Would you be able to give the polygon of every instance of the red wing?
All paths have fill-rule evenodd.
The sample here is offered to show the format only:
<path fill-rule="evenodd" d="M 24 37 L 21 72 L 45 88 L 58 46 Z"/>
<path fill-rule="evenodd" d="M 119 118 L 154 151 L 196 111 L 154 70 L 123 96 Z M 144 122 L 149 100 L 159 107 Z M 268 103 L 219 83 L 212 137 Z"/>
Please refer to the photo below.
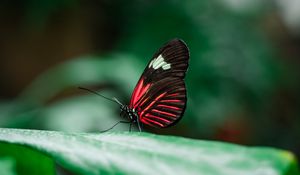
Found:
<path fill-rule="evenodd" d="M 137 101 L 135 109 L 140 117 L 140 121 L 145 124 L 156 127 L 162 127 L 162 128 L 171 126 L 178 122 L 181 118 L 184 112 L 186 104 L 186 90 L 185 85 L 183 80 L 174 78 L 166 78 L 154 83 L 148 91 Z"/>
<path fill-rule="evenodd" d="M 188 67 L 189 53 L 187 46 L 182 40 L 174 39 L 169 42 L 160 49 L 152 58 L 145 69 L 132 94 L 129 107 L 137 111 L 141 121 L 146 124 L 159 127 L 167 127 L 172 125 L 178 121 L 184 113 L 186 102 L 186 93 L 184 81 L 185 74 Z"/>

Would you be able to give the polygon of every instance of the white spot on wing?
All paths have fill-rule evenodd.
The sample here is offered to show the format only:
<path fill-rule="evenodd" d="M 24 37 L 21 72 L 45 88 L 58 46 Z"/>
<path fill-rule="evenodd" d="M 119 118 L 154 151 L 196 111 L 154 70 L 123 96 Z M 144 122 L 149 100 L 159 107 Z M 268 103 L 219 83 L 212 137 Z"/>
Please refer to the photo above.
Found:
<path fill-rule="evenodd" d="M 171 65 L 170 64 L 166 64 L 162 66 L 163 71 L 164 70 L 167 70 L 171 68 Z"/>
<path fill-rule="evenodd" d="M 163 66 L 164 64 L 165 66 L 165 62 L 161 61 L 162 62 L 158 62 L 154 67 L 153 65 L 154 69 L 157 69 Z"/>
<path fill-rule="evenodd" d="M 149 66 L 150 67 L 148 68 L 153 67 L 153 69 L 157 69 L 162 68 L 163 70 L 167 70 L 171 68 L 171 64 L 168 63 L 164 61 L 164 57 L 163 59 L 162 55 L 160 55 L 156 58 L 155 58 L 150 62 Z"/>
<path fill-rule="evenodd" d="M 153 63 L 156 59 L 153 59 L 150 63 L 148 67 L 150 68 L 151 67 Z"/>
<path fill-rule="evenodd" d="M 163 63 L 164 65 L 164 59 L 160 54 L 156 59 L 153 64 L 153 68 L 156 69 L 157 69 L 162 66 Z"/>

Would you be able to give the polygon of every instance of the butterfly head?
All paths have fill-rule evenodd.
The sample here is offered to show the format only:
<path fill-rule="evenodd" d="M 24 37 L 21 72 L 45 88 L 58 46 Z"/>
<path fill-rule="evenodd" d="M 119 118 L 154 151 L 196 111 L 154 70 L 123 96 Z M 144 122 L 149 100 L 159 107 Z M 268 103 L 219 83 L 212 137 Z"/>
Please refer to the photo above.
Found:
<path fill-rule="evenodd" d="M 128 113 L 129 109 L 127 105 L 121 105 L 120 108 L 121 112 L 125 112 Z"/>
<path fill-rule="evenodd" d="M 131 108 L 127 105 L 121 105 L 120 108 L 121 112 L 121 116 L 127 117 L 130 121 L 136 121 L 137 114 L 136 114 L 135 110 Z"/>

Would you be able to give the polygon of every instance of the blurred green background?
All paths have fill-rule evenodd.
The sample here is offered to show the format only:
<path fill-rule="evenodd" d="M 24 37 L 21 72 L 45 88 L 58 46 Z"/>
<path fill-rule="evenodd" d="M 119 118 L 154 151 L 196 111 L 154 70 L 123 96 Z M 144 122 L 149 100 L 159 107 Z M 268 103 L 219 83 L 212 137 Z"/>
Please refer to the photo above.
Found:
<path fill-rule="evenodd" d="M 150 132 L 174 135 L 200 139 L 218 140 L 246 145 L 272 146 L 289 150 L 300 156 L 300 68 L 300 0 L 278 0 L 274 1 L 264 0 L 205 0 L 189 1 L 169 0 L 165 1 L 151 0 L 115 1 L 104 0 L 92 1 L 76 0 L 15 0 L 0 2 L 0 85 L 0 127 L 5 127 L 88 132 L 97 132 L 108 128 L 121 119 L 119 115 L 119 107 L 114 104 L 99 97 L 77 89 L 78 85 L 96 90 L 109 97 L 116 97 L 124 103 L 128 103 L 133 89 L 146 64 L 158 48 L 172 38 L 182 38 L 190 48 L 190 65 L 186 79 L 188 94 L 188 102 L 186 111 L 182 121 L 172 128 L 164 129 L 144 128 Z M 128 125 L 120 125 L 113 130 L 128 130 Z"/>

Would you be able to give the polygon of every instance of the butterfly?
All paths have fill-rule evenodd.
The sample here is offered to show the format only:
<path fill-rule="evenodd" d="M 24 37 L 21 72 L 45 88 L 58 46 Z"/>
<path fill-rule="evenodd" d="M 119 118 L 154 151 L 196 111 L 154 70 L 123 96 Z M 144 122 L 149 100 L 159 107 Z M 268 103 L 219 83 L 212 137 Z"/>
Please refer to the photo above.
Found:
<path fill-rule="evenodd" d="M 139 131 L 142 131 L 142 125 L 144 124 L 152 127 L 165 128 L 175 125 L 182 117 L 185 111 L 187 101 L 186 88 L 184 80 L 189 63 L 189 49 L 183 40 L 177 39 L 173 39 L 162 46 L 153 56 L 144 70 L 133 91 L 129 104 L 125 105 L 115 98 L 113 100 L 120 105 L 121 115 L 126 117 L 129 121 L 120 121 L 107 130 L 101 131 L 103 132 L 108 131 L 120 123 L 130 123 L 130 127 L 129 130 L 131 130 L 132 124 L 137 124 Z"/>

